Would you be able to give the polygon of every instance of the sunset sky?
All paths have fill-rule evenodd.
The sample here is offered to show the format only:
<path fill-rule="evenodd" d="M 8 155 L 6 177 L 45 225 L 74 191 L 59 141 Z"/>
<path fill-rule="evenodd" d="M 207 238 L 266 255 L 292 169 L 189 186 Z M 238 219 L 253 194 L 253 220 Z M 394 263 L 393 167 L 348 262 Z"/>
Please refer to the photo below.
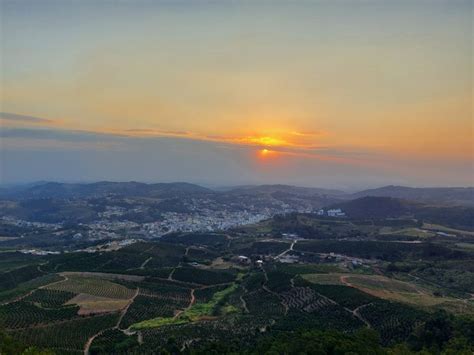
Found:
<path fill-rule="evenodd" d="M 0 184 L 41 180 L 70 181 L 118 180 L 159 181 L 185 181 L 211 185 L 278 183 L 351 189 L 390 184 L 421 186 L 474 186 L 473 67 L 473 1 L 382 1 L 252 1 L 50 0 L 17 1 L 1 0 L 0 149 Z"/>

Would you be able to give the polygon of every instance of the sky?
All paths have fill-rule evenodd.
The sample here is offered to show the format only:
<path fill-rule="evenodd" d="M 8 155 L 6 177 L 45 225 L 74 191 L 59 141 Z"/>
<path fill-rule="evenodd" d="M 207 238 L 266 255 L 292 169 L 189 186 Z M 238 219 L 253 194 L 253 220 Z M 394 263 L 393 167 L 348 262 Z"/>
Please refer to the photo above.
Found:
<path fill-rule="evenodd" d="M 0 184 L 43 180 L 64 181 L 185 181 L 209 185 L 281 183 L 308 186 L 354 189 L 392 184 L 415 186 L 474 186 L 473 57 L 473 1 L 389 0 L 282 1 L 116 0 L 1 0 L 0 135 Z"/>

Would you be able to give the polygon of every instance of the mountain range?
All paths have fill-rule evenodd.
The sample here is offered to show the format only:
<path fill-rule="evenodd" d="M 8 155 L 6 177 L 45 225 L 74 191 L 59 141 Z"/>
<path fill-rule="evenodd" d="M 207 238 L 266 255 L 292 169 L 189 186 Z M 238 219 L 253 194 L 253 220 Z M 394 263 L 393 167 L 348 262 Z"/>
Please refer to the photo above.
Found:
<path fill-rule="evenodd" d="M 341 190 L 283 185 L 270 185 L 242 186 L 221 190 L 216 190 L 185 182 L 159 183 L 150 184 L 139 182 L 114 182 L 105 181 L 92 183 L 70 183 L 44 182 L 0 189 L 0 197 L 7 198 L 63 198 L 92 197 L 114 195 L 125 197 L 130 196 L 166 197 L 185 195 L 210 195 L 243 196 L 247 195 L 256 196 L 261 195 L 285 197 L 312 198 L 318 198 L 325 197 L 333 202 L 339 200 L 351 200 L 366 197 L 389 197 L 427 204 L 447 206 L 474 206 L 474 187 L 459 187 L 417 188 L 393 185 L 360 191 L 355 193 L 348 193 Z"/>

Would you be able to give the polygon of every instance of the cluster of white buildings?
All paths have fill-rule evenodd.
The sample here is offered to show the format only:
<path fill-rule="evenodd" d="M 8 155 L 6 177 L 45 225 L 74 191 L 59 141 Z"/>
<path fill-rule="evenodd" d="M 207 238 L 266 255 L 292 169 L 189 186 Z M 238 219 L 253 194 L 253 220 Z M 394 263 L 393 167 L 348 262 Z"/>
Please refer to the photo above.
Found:
<path fill-rule="evenodd" d="M 50 255 L 57 255 L 61 253 L 58 251 L 50 251 L 34 249 L 23 249 L 18 252 L 25 254 L 28 254 L 41 256 Z"/>
<path fill-rule="evenodd" d="M 0 219 L 1 222 L 7 224 L 13 225 L 19 227 L 38 228 L 52 230 L 56 230 L 61 228 L 62 227 L 62 223 L 53 223 L 35 222 L 27 221 L 20 219 L 15 218 L 8 216 L 2 216 Z"/>
<path fill-rule="evenodd" d="M 270 217 L 270 215 L 261 213 L 253 213 L 246 211 L 237 211 L 233 212 L 225 211 L 202 211 L 199 213 L 186 214 L 171 212 L 163 213 L 163 220 L 155 222 L 142 224 L 142 229 L 151 236 L 158 236 L 172 232 L 191 232 L 204 231 L 225 230 L 237 226 L 256 223 L 261 221 Z"/>
<path fill-rule="evenodd" d="M 323 209 L 318 210 L 317 215 L 319 216 L 338 217 L 344 217 L 347 215 L 339 208 L 337 209 L 330 209 L 326 211 Z"/>

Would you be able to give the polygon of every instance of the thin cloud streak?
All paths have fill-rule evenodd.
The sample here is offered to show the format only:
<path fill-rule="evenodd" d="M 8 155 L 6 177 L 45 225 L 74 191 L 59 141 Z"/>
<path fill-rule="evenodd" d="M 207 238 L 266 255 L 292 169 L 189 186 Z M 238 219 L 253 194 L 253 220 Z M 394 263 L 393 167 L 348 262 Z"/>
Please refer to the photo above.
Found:
<path fill-rule="evenodd" d="M 3 147 L 14 147 L 19 145 L 13 143 L 10 139 L 28 139 L 38 144 L 38 148 L 42 147 L 41 140 L 48 141 L 48 146 L 52 146 L 53 141 L 59 142 L 70 148 L 71 143 L 86 143 L 100 146 L 117 147 L 121 144 L 126 144 L 133 141 L 145 143 L 149 141 L 165 139 L 176 139 L 180 141 L 191 141 L 207 143 L 236 148 L 244 148 L 258 151 L 270 145 L 271 150 L 280 155 L 323 160 L 332 160 L 344 163 L 354 163 L 370 157 L 370 151 L 360 151 L 346 148 L 339 150 L 335 147 L 308 145 L 309 146 L 286 143 L 280 140 L 270 141 L 264 137 L 214 137 L 187 132 L 176 132 L 153 130 L 151 134 L 143 135 L 144 131 L 139 129 L 133 130 L 107 132 L 42 128 L 22 128 L 6 127 L 0 131 L 0 137 L 4 138 Z M 73 144 L 74 147 L 81 148 L 79 144 Z M 113 141 L 114 145 L 104 145 Z M 273 145 L 268 142 L 279 143 Z M 60 148 L 58 143 L 55 147 Z M 132 134 L 136 132 L 142 134 Z"/>
<path fill-rule="evenodd" d="M 0 120 L 12 121 L 19 122 L 17 121 L 24 122 L 32 123 L 45 124 L 51 124 L 55 122 L 52 120 L 39 117 L 35 116 L 25 115 L 13 113 L 5 112 L 0 112 Z"/>

